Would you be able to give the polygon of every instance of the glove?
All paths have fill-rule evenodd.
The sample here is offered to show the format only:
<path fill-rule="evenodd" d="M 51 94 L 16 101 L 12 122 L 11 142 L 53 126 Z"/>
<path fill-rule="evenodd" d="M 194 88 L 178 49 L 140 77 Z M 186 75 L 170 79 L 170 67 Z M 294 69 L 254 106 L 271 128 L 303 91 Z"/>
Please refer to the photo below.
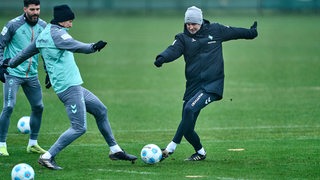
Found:
<path fill-rule="evenodd" d="M 161 56 L 157 56 L 156 61 L 155 59 L 154 65 L 157 67 L 161 67 L 162 65 L 165 61 L 163 57 Z"/>
<path fill-rule="evenodd" d="M 0 67 L 0 81 L 4 83 L 5 83 L 5 75 L 3 74 L 7 74 L 8 75 L 9 74 L 7 70 L 8 64 L 10 60 L 10 58 L 6 58 L 8 59 L 3 60 L 2 65 Z"/>
<path fill-rule="evenodd" d="M 4 68 L 2 64 L 0 67 L 0 81 L 4 83 L 5 83 L 5 75 L 3 74 L 7 74 L 8 76 L 9 72 L 8 74 L 7 70 L 5 66 Z"/>
<path fill-rule="evenodd" d="M 45 81 L 45 85 L 46 89 L 48 89 L 52 86 L 50 81 L 49 76 L 50 75 L 46 74 Z"/>
<path fill-rule="evenodd" d="M 4 68 L 6 68 L 10 65 L 8 65 L 10 60 L 12 59 L 10 58 L 8 58 L 4 60 L 3 61 L 1 66 Z"/>
<path fill-rule="evenodd" d="M 251 29 L 257 29 L 257 21 L 254 21 L 253 25 L 249 28 Z"/>
<path fill-rule="evenodd" d="M 99 51 L 104 48 L 107 44 L 107 42 L 101 40 L 97 42 L 98 43 L 93 44 L 93 48 L 95 51 Z"/>

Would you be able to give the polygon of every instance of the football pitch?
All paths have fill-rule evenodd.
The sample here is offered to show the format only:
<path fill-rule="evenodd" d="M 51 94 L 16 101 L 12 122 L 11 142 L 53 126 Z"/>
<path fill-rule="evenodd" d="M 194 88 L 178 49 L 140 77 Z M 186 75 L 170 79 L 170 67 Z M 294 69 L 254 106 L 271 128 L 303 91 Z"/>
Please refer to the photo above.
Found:
<path fill-rule="evenodd" d="M 84 82 L 83 86 L 97 95 L 107 105 L 109 118 L 114 134 L 120 146 L 128 152 L 139 157 L 135 164 L 121 161 L 111 161 L 108 157 L 109 150 L 98 130 L 93 117 L 88 114 L 88 129 L 86 133 L 61 152 L 56 158 L 57 164 L 64 168 L 61 172 L 46 169 L 37 164 L 38 155 L 25 153 L 29 136 L 17 133 L 16 124 L 19 118 L 30 114 L 30 107 L 21 89 L 18 94 L 16 106 L 12 115 L 7 141 L 9 157 L 0 157 L 0 179 L 9 179 L 12 167 L 21 162 L 30 164 L 35 169 L 35 179 L 43 180 L 72 179 L 88 179 L 93 180 L 116 179 L 217 179 L 225 180 L 240 179 L 320 179 L 320 173 L 320 53 L 320 31 L 319 16 L 294 14 L 286 15 L 205 15 L 206 19 L 228 25 L 242 27 L 250 27 L 254 20 L 258 21 L 258 38 L 254 40 L 237 40 L 224 43 L 225 77 L 224 99 L 209 105 L 201 113 L 198 119 L 196 129 L 207 152 L 207 159 L 200 162 L 187 162 L 183 160 L 195 152 L 184 138 L 172 156 L 160 163 L 148 165 L 140 160 L 140 151 L 145 144 L 154 143 L 163 148 L 171 141 L 181 117 L 182 100 L 185 84 L 183 59 L 164 65 L 159 69 L 153 66 L 154 57 L 174 41 L 174 35 L 182 31 L 184 13 L 172 16 L 124 16 L 102 15 L 96 16 L 77 15 L 69 32 L 75 39 L 85 42 L 108 41 L 107 48 L 96 54 L 75 54 Z M 48 149 L 69 126 L 69 121 L 62 103 L 58 99 L 52 89 L 45 89 L 44 82 L 45 76 L 40 62 L 39 77 L 43 88 L 44 106 L 43 121 L 38 141 L 43 148 Z M 11 17 L 0 16 L 1 28 Z M 51 20 L 50 16 L 42 18 L 47 21 Z"/>

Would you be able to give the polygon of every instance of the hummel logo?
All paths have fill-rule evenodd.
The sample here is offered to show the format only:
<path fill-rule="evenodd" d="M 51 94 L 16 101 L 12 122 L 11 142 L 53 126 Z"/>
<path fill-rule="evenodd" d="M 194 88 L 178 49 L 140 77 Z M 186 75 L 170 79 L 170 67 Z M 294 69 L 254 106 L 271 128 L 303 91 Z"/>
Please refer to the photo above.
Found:
<path fill-rule="evenodd" d="M 211 41 L 213 38 L 210 34 L 208 37 Z"/>
<path fill-rule="evenodd" d="M 209 96 L 208 99 L 206 99 L 205 103 L 206 105 L 210 103 L 211 102 L 211 98 Z"/>
<path fill-rule="evenodd" d="M 192 40 L 192 42 L 195 42 L 196 41 L 193 37 Z"/>
<path fill-rule="evenodd" d="M 71 105 L 72 110 L 71 110 L 74 115 L 77 111 L 77 108 L 76 103 L 75 105 Z"/>

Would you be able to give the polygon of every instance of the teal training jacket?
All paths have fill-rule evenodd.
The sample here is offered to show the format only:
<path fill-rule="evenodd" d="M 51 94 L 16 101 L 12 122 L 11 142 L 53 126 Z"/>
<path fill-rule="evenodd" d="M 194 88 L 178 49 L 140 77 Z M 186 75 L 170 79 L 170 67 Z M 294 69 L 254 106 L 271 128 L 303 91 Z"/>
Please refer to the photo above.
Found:
<path fill-rule="evenodd" d="M 39 18 L 37 25 L 32 26 L 27 23 L 24 14 L 9 21 L 3 28 L 1 32 L 0 39 L 0 58 L 1 64 L 4 59 L 8 58 L 12 58 L 14 57 L 25 48 L 33 42 L 46 26 L 46 22 Z M 26 61 L 21 64 L 15 68 L 7 68 L 10 75 L 18 77 L 23 78 L 33 77 L 38 75 L 38 71 L 37 69 L 38 65 L 39 55 L 34 55 Z"/>
<path fill-rule="evenodd" d="M 55 24 L 48 24 L 35 41 L 11 60 L 9 63 L 9 67 L 15 67 L 28 58 L 40 52 L 42 54 L 52 86 L 54 90 L 57 94 L 62 92 L 72 86 L 81 85 L 83 82 L 73 54 L 74 53 L 83 53 L 87 54 L 97 52 L 93 48 L 93 43 L 85 43 L 78 41 L 74 39 L 68 34 L 67 29 Z"/>

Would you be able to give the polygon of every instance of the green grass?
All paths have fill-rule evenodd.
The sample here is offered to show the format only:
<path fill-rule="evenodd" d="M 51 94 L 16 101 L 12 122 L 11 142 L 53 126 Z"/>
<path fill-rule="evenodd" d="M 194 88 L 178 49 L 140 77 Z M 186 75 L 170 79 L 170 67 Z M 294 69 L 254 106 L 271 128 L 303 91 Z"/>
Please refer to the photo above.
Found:
<path fill-rule="evenodd" d="M 307 15 L 261 15 L 219 16 L 209 15 L 208 19 L 228 25 L 249 27 L 254 20 L 258 20 L 259 37 L 252 41 L 241 40 L 224 43 L 225 71 L 226 75 L 224 99 L 205 108 L 200 115 L 196 129 L 208 154 L 206 161 L 193 163 L 182 161 L 193 153 L 192 147 L 184 140 L 178 147 L 174 155 L 164 162 L 153 165 L 146 165 L 139 159 L 136 164 L 108 160 L 108 147 L 99 132 L 92 117 L 88 115 L 88 132 L 61 152 L 56 158 L 58 164 L 64 168 L 62 171 L 51 171 L 39 166 L 37 162 L 38 155 L 25 153 L 28 136 L 17 133 L 16 124 L 20 117 L 29 114 L 30 108 L 26 99 L 20 89 L 16 106 L 12 117 L 7 141 L 10 157 L 0 157 L 0 174 L 3 179 L 9 179 L 12 167 L 17 163 L 25 162 L 31 165 L 36 173 L 36 179 L 88 179 L 92 180 L 107 179 L 320 179 L 320 173 L 320 105 L 319 101 L 320 93 L 320 55 L 319 16 Z M 115 136 L 119 143 L 126 151 L 138 155 L 145 144 L 154 143 L 163 148 L 172 138 L 181 117 L 182 96 L 184 91 L 184 65 L 182 59 L 157 69 L 153 65 L 154 57 L 172 43 L 175 34 L 182 31 L 183 15 L 171 16 L 121 16 L 101 15 L 97 17 L 79 15 L 74 22 L 74 26 L 69 32 L 74 38 L 86 42 L 95 42 L 101 39 L 109 41 L 108 47 L 98 53 L 89 55 L 77 54 L 76 58 L 84 80 L 84 86 L 96 94 L 109 108 L 109 117 Z M 69 124 L 63 105 L 51 89 L 47 90 L 43 87 L 45 108 L 39 143 L 46 149 L 50 147 Z M 0 17 L 0 23 L 4 24 L 10 17 Z M 42 85 L 44 81 L 43 70 L 40 70 L 40 78 Z M 236 148 L 245 148 L 239 152 L 227 151 Z"/>

